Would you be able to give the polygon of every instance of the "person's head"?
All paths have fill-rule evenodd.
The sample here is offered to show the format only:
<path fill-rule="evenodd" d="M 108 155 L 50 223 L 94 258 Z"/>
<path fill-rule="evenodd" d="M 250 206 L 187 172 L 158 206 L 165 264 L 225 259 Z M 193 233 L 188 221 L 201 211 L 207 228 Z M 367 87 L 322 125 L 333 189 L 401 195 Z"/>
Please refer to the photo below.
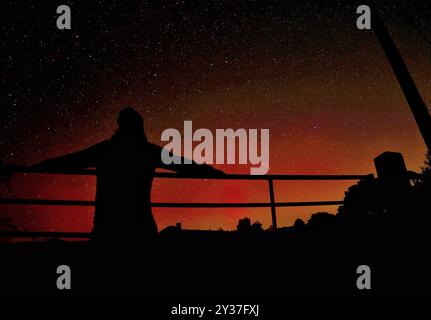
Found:
<path fill-rule="evenodd" d="M 137 134 L 144 133 L 144 125 L 142 116 L 136 111 L 131 107 L 127 107 L 122 110 L 119 113 L 117 120 L 120 132 L 126 132 L 135 133 Z"/>

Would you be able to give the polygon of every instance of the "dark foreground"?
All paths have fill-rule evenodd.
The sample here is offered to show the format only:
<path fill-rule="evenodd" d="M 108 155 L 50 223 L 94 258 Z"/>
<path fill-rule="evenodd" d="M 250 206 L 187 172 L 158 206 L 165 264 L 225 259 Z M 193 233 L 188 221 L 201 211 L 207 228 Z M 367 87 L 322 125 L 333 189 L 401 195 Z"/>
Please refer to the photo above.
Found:
<path fill-rule="evenodd" d="M 428 238 L 423 232 L 408 232 L 408 242 L 401 229 L 397 228 L 383 233 L 368 229 L 354 232 L 322 229 L 309 233 L 293 234 L 264 232 L 253 234 L 228 233 L 224 232 L 204 233 L 182 232 L 165 235 L 154 241 L 136 245 L 131 244 L 99 245 L 87 242 L 65 242 L 57 241 L 4 244 L 0 246 L 1 263 L 0 268 L 1 298 L 60 299 L 137 299 L 182 301 L 186 300 L 203 301 L 226 299 L 248 301 L 303 299 L 411 299 L 431 297 L 431 283 Z M 56 286 L 56 269 L 61 263 L 71 267 L 72 290 L 58 290 Z M 359 290 L 356 285 L 358 266 L 364 264 L 371 268 L 371 290 Z"/>

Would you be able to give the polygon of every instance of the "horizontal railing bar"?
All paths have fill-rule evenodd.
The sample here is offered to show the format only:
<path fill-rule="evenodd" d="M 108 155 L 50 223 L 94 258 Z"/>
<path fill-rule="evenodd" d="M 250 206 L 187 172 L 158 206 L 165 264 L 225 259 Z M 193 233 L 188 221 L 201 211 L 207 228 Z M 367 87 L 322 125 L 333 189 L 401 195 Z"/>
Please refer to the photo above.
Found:
<path fill-rule="evenodd" d="M 47 205 L 70 206 L 94 206 L 96 201 L 76 200 L 72 200 L 38 199 L 34 199 L 12 198 L 0 198 L 0 204 L 5 205 L 10 205 L 8 204 L 17 205 Z"/>
<path fill-rule="evenodd" d="M 88 238 L 92 237 L 92 233 L 76 232 L 45 232 L 23 231 L 3 231 L 5 232 L 0 232 L 0 237 L 24 238 L 36 238 L 50 237 L 58 238 L 56 237 L 67 238 Z"/>
<path fill-rule="evenodd" d="M 261 202 L 251 203 L 171 203 L 155 202 L 151 204 L 154 207 L 181 208 L 222 208 L 233 207 L 231 208 L 240 207 L 269 207 L 273 206 L 278 207 L 311 206 L 341 205 L 344 201 L 316 201 L 312 202 L 276 202 L 272 204 L 270 202 L 259 203 Z M 6 205 L 10 204 L 15 205 L 47 205 L 70 206 L 95 206 L 95 201 L 75 200 L 58 200 L 44 199 L 0 198 L 0 204 Z"/>
<path fill-rule="evenodd" d="M 153 177 L 160 178 L 170 178 L 193 179 L 210 179 L 233 180 L 308 180 L 359 180 L 368 177 L 373 176 L 372 174 L 358 175 L 312 175 L 304 174 L 300 175 L 296 174 L 280 174 L 258 175 L 239 174 L 211 175 L 189 175 L 177 173 L 163 172 L 155 172 Z M 70 174 L 75 175 L 97 175 L 97 169 L 52 169 L 48 170 L 22 166 L 15 166 L 7 169 L 9 172 L 32 173 Z"/>

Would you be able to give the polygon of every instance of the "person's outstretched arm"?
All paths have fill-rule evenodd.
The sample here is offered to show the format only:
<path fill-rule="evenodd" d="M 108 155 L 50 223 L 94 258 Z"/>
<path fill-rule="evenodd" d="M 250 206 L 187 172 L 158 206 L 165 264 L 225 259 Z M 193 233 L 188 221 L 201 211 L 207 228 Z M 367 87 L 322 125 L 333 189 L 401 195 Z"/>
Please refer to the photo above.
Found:
<path fill-rule="evenodd" d="M 102 143 L 100 143 L 80 151 L 62 156 L 45 160 L 31 167 L 41 169 L 81 169 L 91 167 L 95 167 L 96 163 L 97 153 L 101 147 Z"/>
<path fill-rule="evenodd" d="M 162 161 L 161 157 L 162 147 L 156 146 L 156 154 L 158 161 L 158 167 L 161 168 L 166 169 L 177 172 L 182 174 L 193 175 L 224 175 L 224 172 L 206 164 L 199 164 L 193 161 L 189 164 L 190 163 L 185 163 L 186 158 L 177 156 L 171 154 L 172 158 L 176 160 L 170 164 L 166 164 Z M 190 162 L 190 160 L 187 161 Z"/>

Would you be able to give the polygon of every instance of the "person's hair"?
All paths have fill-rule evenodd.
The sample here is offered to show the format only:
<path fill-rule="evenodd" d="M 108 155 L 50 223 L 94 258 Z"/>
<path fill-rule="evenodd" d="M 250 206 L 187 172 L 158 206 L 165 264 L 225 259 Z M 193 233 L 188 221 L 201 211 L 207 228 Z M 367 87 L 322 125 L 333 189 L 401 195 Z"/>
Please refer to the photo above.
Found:
<path fill-rule="evenodd" d="M 141 135 L 142 134 L 145 138 L 144 130 L 144 126 L 143 117 L 136 111 L 131 107 L 126 107 L 120 111 L 118 116 L 117 121 L 119 127 L 117 132 L 126 132 L 133 133 L 137 135 Z"/>

